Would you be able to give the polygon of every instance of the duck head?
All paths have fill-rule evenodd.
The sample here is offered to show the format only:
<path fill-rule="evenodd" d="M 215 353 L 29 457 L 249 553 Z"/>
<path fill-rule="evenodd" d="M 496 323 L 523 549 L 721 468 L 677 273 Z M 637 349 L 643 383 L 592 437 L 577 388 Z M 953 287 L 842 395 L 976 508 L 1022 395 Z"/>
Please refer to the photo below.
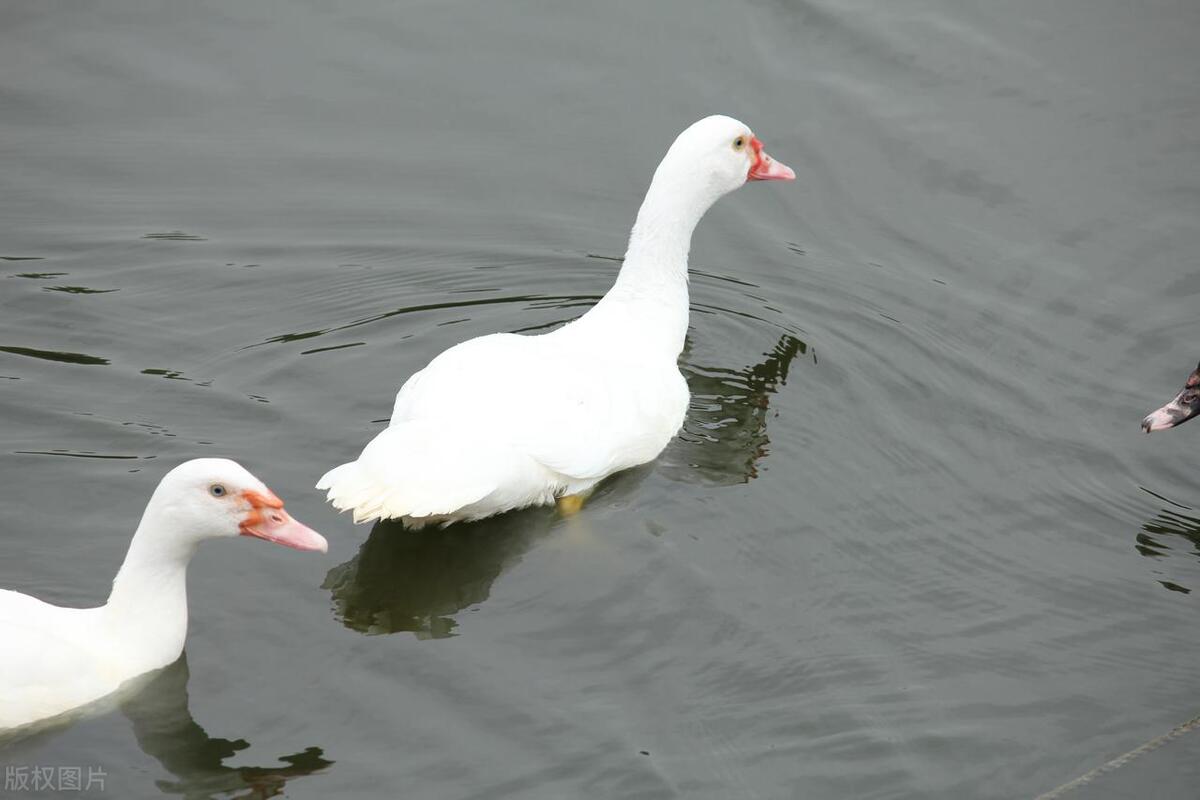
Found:
<path fill-rule="evenodd" d="M 284 508 L 284 504 L 266 485 L 237 463 L 226 459 L 205 458 L 188 461 L 174 468 L 160 482 L 147 508 L 147 515 L 152 513 L 164 531 L 180 540 L 193 544 L 205 539 L 250 536 L 301 550 L 327 552 L 328 544 L 322 536 L 291 517 Z"/>
<path fill-rule="evenodd" d="M 1142 422 L 1142 428 L 1146 433 L 1175 427 L 1200 414 L 1200 364 L 1188 377 L 1183 388 L 1170 402 L 1146 416 Z"/>
<path fill-rule="evenodd" d="M 794 170 L 767 154 L 762 143 L 745 123 L 724 115 L 712 115 L 696 122 L 679 134 L 656 171 L 655 183 L 661 178 L 676 184 L 700 184 L 699 188 L 707 191 L 714 199 L 742 186 L 748 181 L 771 180 L 795 180 Z"/>

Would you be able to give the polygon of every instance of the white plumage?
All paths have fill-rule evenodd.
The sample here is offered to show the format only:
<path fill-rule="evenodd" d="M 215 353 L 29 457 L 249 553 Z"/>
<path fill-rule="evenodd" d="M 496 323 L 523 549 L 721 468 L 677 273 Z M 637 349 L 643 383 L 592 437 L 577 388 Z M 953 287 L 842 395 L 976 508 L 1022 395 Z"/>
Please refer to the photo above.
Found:
<path fill-rule="evenodd" d="M 280 501 L 260 481 L 236 463 L 222 459 L 198 459 L 181 464 L 163 478 L 147 506 L 105 606 L 83 609 L 59 607 L 14 591 L 0 591 L 0 730 L 23 726 L 64 713 L 107 696 L 137 676 L 173 663 L 183 650 L 187 627 L 186 568 L 200 540 L 249 535 L 305 550 L 327 550 L 324 538 L 287 516 Z"/>
<path fill-rule="evenodd" d="M 448 349 L 408 380 L 397 393 L 389 427 L 368 444 L 357 459 L 328 471 L 317 484 L 336 508 L 352 511 L 356 522 L 398 517 L 411 527 L 476 519 L 586 491 L 608 475 L 655 459 L 682 426 L 690 395 L 677 363 L 688 327 L 687 259 L 693 229 L 708 208 L 721 196 L 752 179 L 793 179 L 792 170 L 770 159 L 745 125 L 728 117 L 712 116 L 693 124 L 678 137 L 658 167 L 636 220 L 622 269 L 613 288 L 584 316 L 550 333 L 532 336 L 500 333 L 476 338 Z"/>

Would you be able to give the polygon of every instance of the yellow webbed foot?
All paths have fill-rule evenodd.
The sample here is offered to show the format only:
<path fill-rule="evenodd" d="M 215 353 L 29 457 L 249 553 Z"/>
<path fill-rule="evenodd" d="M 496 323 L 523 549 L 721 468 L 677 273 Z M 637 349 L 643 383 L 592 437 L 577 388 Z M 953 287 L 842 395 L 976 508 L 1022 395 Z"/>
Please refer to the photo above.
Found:
<path fill-rule="evenodd" d="M 593 491 L 588 490 L 577 494 L 567 495 L 557 498 L 556 502 L 559 513 L 565 517 L 571 517 L 578 513 L 583 507 L 586 501 Z"/>

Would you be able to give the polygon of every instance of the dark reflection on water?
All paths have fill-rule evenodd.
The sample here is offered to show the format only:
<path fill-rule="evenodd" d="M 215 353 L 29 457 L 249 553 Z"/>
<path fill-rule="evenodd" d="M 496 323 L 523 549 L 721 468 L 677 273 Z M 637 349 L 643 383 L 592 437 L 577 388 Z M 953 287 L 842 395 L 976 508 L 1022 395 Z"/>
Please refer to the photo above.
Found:
<path fill-rule="evenodd" d="M 184 377 L 183 373 L 175 370 L 156 368 L 148 368 L 141 370 L 141 374 L 159 376 L 171 380 L 181 380 L 186 381 L 190 379 Z"/>
<path fill-rule="evenodd" d="M 522 510 L 471 523 L 462 523 L 440 528 L 407 531 L 398 521 L 377 522 L 354 558 L 330 570 L 321 587 L 330 590 L 336 616 L 347 627 L 369 635 L 409 632 L 422 639 L 439 639 L 455 635 L 456 615 L 487 600 L 495 579 L 518 563 L 524 554 L 566 522 L 553 506 Z M 639 483 L 651 468 L 645 467 L 624 472 L 603 483 L 588 500 L 589 505 L 619 499 Z"/>
<path fill-rule="evenodd" d="M 549 534 L 558 518 L 555 509 L 539 508 L 447 528 L 409 531 L 396 521 L 377 522 L 355 558 L 330 570 L 321 586 L 331 592 L 336 615 L 347 627 L 371 635 L 410 631 L 419 638 L 441 639 L 453 635 L 457 624 L 454 615 L 487 599 L 493 582 L 541 538 Z"/>
<path fill-rule="evenodd" d="M 1200 517 L 1169 508 L 1163 508 L 1152 518 L 1144 523 L 1136 536 L 1135 547 L 1140 554 L 1149 558 L 1164 559 L 1173 554 L 1180 552 L 1177 548 L 1190 548 L 1186 554 L 1200 561 Z M 1172 580 L 1159 580 L 1160 584 L 1168 590 L 1190 595 L 1192 588 Z M 1174 504 L 1185 511 L 1193 511 L 1190 507 Z"/>
<path fill-rule="evenodd" d="M 300 355 L 309 355 L 319 353 L 351 348 L 365 345 L 365 342 L 353 342 L 339 345 L 333 345 L 326 347 L 315 348 L 307 350 L 301 351 Z"/>
<path fill-rule="evenodd" d="M 663 456 L 665 471 L 677 480 L 723 485 L 747 482 L 758 476 L 759 463 L 768 453 L 769 440 L 766 431 L 770 414 L 769 399 L 785 383 L 794 358 L 809 352 L 806 343 L 789 334 L 783 334 L 761 361 L 737 369 L 691 364 L 686 350 L 681 367 L 687 378 L 692 395 L 690 408 L 681 433 Z"/>
<path fill-rule="evenodd" d="M 148 240 L 183 241 L 206 241 L 206 238 L 193 234 L 189 234 L 182 231 L 171 231 L 169 232 L 153 233 L 145 234 L 142 238 Z"/>
<path fill-rule="evenodd" d="M 57 362 L 84 365 L 107 365 L 111 363 L 108 359 L 79 353 L 43 350 L 33 348 L 10 346 L 0 346 L 0 352 Z"/>
<path fill-rule="evenodd" d="M 157 781 L 156 785 L 164 794 L 181 796 L 193 800 L 212 798 L 269 798 L 282 794 L 288 781 L 322 771 L 335 762 L 325 758 L 321 747 L 309 747 L 300 752 L 279 757 L 287 766 L 266 767 L 250 766 L 227 767 L 224 762 L 251 746 L 245 739 L 229 740 L 210 736 L 193 718 L 189 709 L 187 687 L 189 674 L 186 653 L 134 696 L 121 704 L 121 710 L 130 720 L 139 746 L 146 754 L 156 759 L 175 779 Z"/>
<path fill-rule="evenodd" d="M 106 294 L 120 291 L 117 289 L 96 289 L 80 286 L 49 286 L 43 287 L 43 291 L 56 292 L 81 295 L 102 294 Z"/>
<path fill-rule="evenodd" d="M 336 763 L 324 757 L 323 748 L 312 746 L 277 759 L 283 766 L 229 766 L 224 763 L 252 746 L 242 738 L 232 740 L 210 736 L 192 717 L 187 688 L 190 675 L 186 652 L 175 662 L 157 673 L 133 679 L 115 693 L 95 703 L 32 726 L 0 734 L 0 747 L 16 764 L 31 758 L 55 738 L 68 735 L 72 726 L 89 724 L 89 719 L 110 716 L 117 708 L 129 721 L 139 749 L 159 763 L 172 777 L 154 781 L 161 794 L 176 795 L 192 800 L 207 800 L 218 798 L 271 798 L 283 793 L 288 781 L 321 772 Z M 117 784 L 126 780 L 114 764 L 104 764 L 104 771 Z M 29 796 L 49 796 L 35 790 Z"/>
<path fill-rule="evenodd" d="M 76 458 L 86 458 L 108 460 L 138 460 L 142 456 L 130 455 L 106 454 L 91 452 L 74 452 L 66 450 L 32 451 L 24 450 L 16 450 L 13 454 L 26 455 L 41 455 L 56 456 Z"/>

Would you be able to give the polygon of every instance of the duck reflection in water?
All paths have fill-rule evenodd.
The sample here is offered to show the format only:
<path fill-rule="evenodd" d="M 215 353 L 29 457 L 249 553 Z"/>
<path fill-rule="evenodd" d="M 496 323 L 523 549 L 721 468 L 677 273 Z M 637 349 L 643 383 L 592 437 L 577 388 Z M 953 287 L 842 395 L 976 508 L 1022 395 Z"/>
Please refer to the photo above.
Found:
<path fill-rule="evenodd" d="M 336 616 L 349 628 L 370 635 L 409 632 L 422 639 L 439 639 L 455 635 L 457 613 L 487 601 L 494 581 L 539 542 L 568 522 L 554 508 L 537 507 L 453 526 L 407 531 L 399 521 L 378 521 L 354 558 L 330 570 L 322 586 L 330 591 Z M 768 399 L 785 380 L 795 356 L 808 352 L 805 343 L 785 333 L 760 362 L 737 370 L 688 364 L 682 364 L 694 397 L 683 431 L 659 460 L 665 473 L 674 480 L 716 485 L 744 483 L 757 476 L 758 463 L 767 453 Z M 653 463 L 617 474 L 599 486 L 587 505 L 616 501 L 633 490 L 657 466 Z"/>
<path fill-rule="evenodd" d="M 186 655 L 157 675 L 141 690 L 121 703 L 121 710 L 130 720 L 140 748 L 160 763 L 175 779 L 157 781 L 157 787 L 164 794 L 177 795 L 193 800 L 213 798 L 270 798 L 282 794 L 288 781 L 322 771 L 335 763 L 323 757 L 322 748 L 309 747 L 300 752 L 278 758 L 286 765 L 277 767 L 226 766 L 223 762 L 251 745 L 243 739 L 231 740 L 210 737 L 191 716 L 188 705 L 187 685 L 189 674 Z"/>
<path fill-rule="evenodd" d="M 782 334 L 772 349 L 764 354 L 763 361 L 738 369 L 711 367 L 689 363 L 686 348 L 682 367 L 691 391 L 691 404 L 683 429 L 661 458 L 664 470 L 673 479 L 717 485 L 730 485 L 748 482 L 758 476 L 758 464 L 768 453 L 769 438 L 766 433 L 770 398 L 786 382 L 793 359 L 808 352 L 807 344 L 790 334 Z"/>
<path fill-rule="evenodd" d="M 1154 517 L 1143 524 L 1141 531 L 1137 534 L 1135 547 L 1142 556 L 1158 559 L 1165 559 L 1170 555 L 1179 553 L 1178 547 L 1191 548 L 1188 553 L 1193 559 L 1188 563 L 1194 565 L 1200 557 L 1200 518 L 1172 509 L 1164 508 Z M 1168 580 L 1159 580 L 1160 584 L 1166 589 L 1184 594 L 1190 594 L 1192 589 L 1177 582 Z M 1188 507 L 1174 504 L 1185 511 L 1193 511 Z M 1153 495 L 1162 499 L 1160 495 Z"/>
<path fill-rule="evenodd" d="M 444 528 L 407 529 L 397 520 L 376 522 L 355 558 L 330 570 L 322 586 L 331 591 L 336 616 L 348 627 L 369 635 L 408 632 L 426 640 L 453 637 L 457 623 L 453 616 L 488 599 L 495 578 L 516 564 L 534 545 L 571 520 L 564 519 L 553 507 L 534 507 L 473 522 L 457 523 Z M 647 466 L 620 473 L 600 486 L 588 502 L 610 502 L 631 490 L 649 472 Z"/>
<path fill-rule="evenodd" d="M 190 712 L 187 689 L 189 672 L 186 652 L 173 664 L 135 679 L 101 701 L 41 723 L 0 736 L 0 748 L 13 747 L 33 753 L 46 742 L 79 721 L 106 715 L 118 708 L 130 720 L 137 744 L 145 754 L 157 760 L 173 779 L 155 781 L 160 793 L 196 800 L 215 798 L 270 798 L 282 794 L 289 780 L 321 772 L 335 762 L 324 758 L 322 748 L 309 747 L 300 752 L 278 758 L 287 766 L 265 767 L 227 767 L 223 762 L 251 745 L 247 741 L 213 738 L 194 720 Z M 114 783 L 118 778 L 111 774 L 108 779 Z"/>

